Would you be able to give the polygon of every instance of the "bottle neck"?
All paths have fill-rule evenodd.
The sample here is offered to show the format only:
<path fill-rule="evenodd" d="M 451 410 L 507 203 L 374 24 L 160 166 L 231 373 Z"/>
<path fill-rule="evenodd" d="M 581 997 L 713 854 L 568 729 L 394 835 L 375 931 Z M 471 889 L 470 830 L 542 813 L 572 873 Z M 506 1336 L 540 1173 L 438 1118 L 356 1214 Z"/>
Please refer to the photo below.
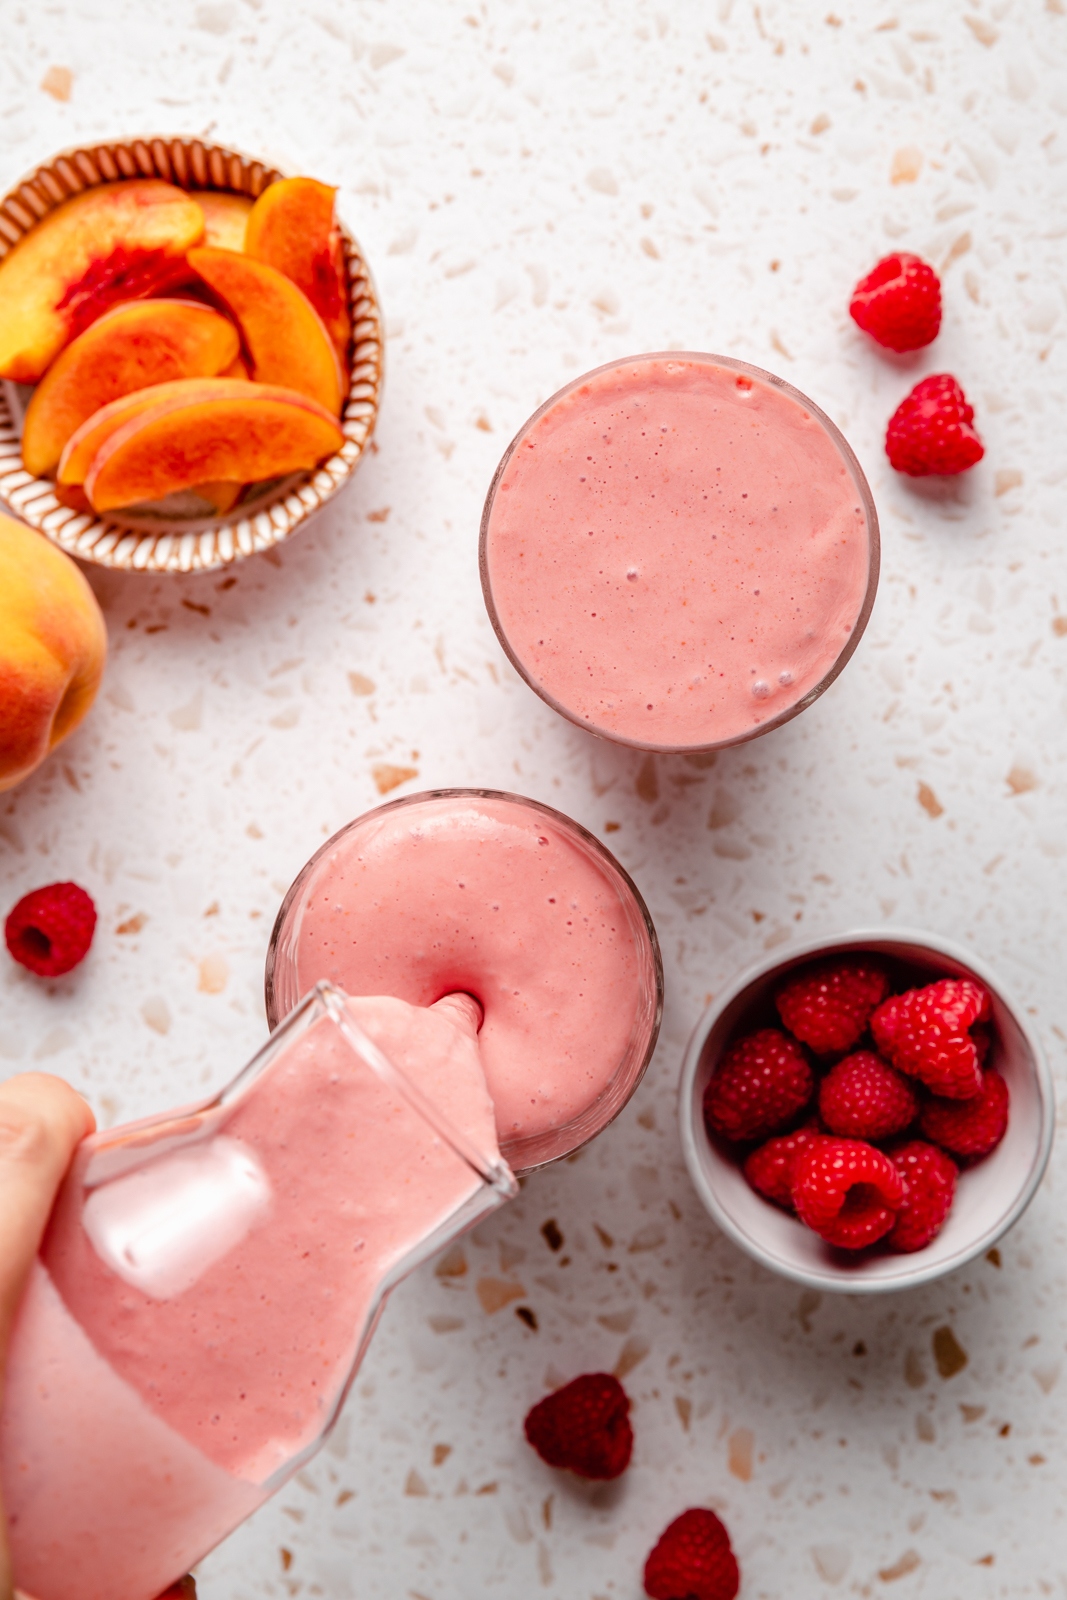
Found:
<path fill-rule="evenodd" d="M 428 1009 L 445 1015 L 466 1034 L 475 1037 L 480 1030 L 484 1019 L 484 1011 L 478 1000 L 468 993 L 462 991 L 458 991 L 444 996 Z"/>

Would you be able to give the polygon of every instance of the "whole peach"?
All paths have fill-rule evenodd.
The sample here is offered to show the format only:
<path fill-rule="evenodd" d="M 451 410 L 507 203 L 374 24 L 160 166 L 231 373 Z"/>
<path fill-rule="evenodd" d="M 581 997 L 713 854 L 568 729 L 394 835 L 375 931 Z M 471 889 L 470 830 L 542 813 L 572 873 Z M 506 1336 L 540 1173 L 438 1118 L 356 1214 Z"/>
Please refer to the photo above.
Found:
<path fill-rule="evenodd" d="M 0 792 L 25 779 L 85 716 L 97 693 L 106 659 L 107 637 L 103 616 L 87 581 L 75 563 L 41 535 L 9 517 L 0 514 Z"/>

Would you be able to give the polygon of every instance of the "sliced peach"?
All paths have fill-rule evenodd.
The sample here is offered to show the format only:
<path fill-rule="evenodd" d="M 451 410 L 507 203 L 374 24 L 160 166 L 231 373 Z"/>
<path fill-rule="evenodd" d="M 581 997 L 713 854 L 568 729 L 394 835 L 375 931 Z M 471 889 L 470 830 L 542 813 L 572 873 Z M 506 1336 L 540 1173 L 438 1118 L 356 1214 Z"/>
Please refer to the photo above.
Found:
<path fill-rule="evenodd" d="M 131 393 L 104 406 L 90 417 L 69 439 L 60 459 L 57 475 L 59 485 L 83 485 L 96 455 L 104 443 L 119 427 L 148 410 L 176 398 L 187 404 L 190 395 L 202 388 L 208 379 L 185 379 L 152 386 Z M 211 380 L 210 394 L 218 394 L 220 384 L 226 384 L 234 396 L 248 394 L 247 380 L 219 377 Z"/>
<path fill-rule="evenodd" d="M 66 443 L 79 426 L 103 406 L 128 393 L 174 379 L 216 375 L 239 357 L 239 337 L 235 325 L 216 311 L 190 301 L 149 298 L 113 307 L 62 351 L 34 391 L 26 411 L 22 439 L 22 458 L 28 471 L 38 476 L 54 472 Z"/>
<path fill-rule="evenodd" d="M 200 206 L 180 189 L 158 180 L 144 179 L 100 185 L 70 199 L 45 216 L 0 262 L 0 377 L 32 385 L 39 380 L 60 350 L 116 302 L 146 297 L 185 272 L 183 255 L 203 235 L 204 221 Z"/>
<path fill-rule="evenodd" d="M 247 382 L 251 380 L 251 374 L 247 364 L 242 356 L 238 354 L 231 363 L 218 374 L 220 376 L 241 379 Z"/>
<path fill-rule="evenodd" d="M 293 389 L 319 403 L 336 416 L 340 410 L 344 390 L 343 375 L 335 348 L 319 316 L 303 292 L 281 272 L 264 263 L 233 251 L 199 248 L 190 251 L 187 260 L 222 301 L 238 323 L 251 361 L 253 380 Z"/>
<path fill-rule="evenodd" d="M 322 319 L 344 363 L 347 358 L 352 329 L 348 305 L 346 273 L 340 235 L 335 214 L 335 189 L 308 178 L 281 179 L 268 187 L 258 198 L 248 219 L 243 247 L 249 255 L 280 270 L 303 291 Z"/>
<path fill-rule="evenodd" d="M 249 197 L 229 192 L 206 190 L 192 190 L 190 195 L 200 206 L 205 218 L 203 242 L 205 246 L 242 251 L 244 247 L 246 225 L 254 203 Z"/>
<path fill-rule="evenodd" d="M 209 503 L 218 515 L 223 515 L 229 512 L 237 502 L 244 487 L 244 483 L 222 480 L 193 485 L 193 492 Z"/>
<path fill-rule="evenodd" d="M 92 512 L 92 507 L 81 485 L 65 485 L 56 483 L 54 491 L 57 499 L 62 505 L 79 512 Z"/>
<path fill-rule="evenodd" d="M 100 446 L 85 481 L 85 491 L 98 513 L 161 498 L 173 492 L 218 480 L 252 482 L 313 468 L 342 446 L 344 436 L 336 418 L 309 397 L 285 388 L 223 379 L 186 380 L 186 395 L 175 394 L 129 419 Z"/>

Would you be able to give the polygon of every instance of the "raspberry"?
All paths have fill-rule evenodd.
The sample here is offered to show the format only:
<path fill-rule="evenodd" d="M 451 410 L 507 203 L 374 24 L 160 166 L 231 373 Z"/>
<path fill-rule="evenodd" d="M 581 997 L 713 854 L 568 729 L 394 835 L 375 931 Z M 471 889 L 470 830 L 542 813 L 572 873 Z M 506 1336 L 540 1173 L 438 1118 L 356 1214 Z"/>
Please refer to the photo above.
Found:
<path fill-rule="evenodd" d="M 802 1151 L 797 1158 L 793 1192 L 794 1204 L 800 1219 L 829 1243 L 848 1249 L 858 1249 L 874 1243 L 891 1230 L 904 1195 L 904 1184 L 896 1168 L 887 1156 L 866 1142 L 826 1136 Z"/>
<path fill-rule="evenodd" d="M 999 1144 L 1007 1128 L 1009 1116 L 1009 1092 L 1007 1082 L 994 1068 L 983 1073 L 981 1092 L 966 1102 L 931 1098 L 923 1106 L 920 1117 L 920 1126 L 924 1135 L 955 1155 L 975 1159 L 985 1156 Z"/>
<path fill-rule="evenodd" d="M 579 1376 L 535 1405 L 527 1415 L 524 1423 L 527 1440 L 548 1465 L 572 1471 L 581 1477 L 600 1480 L 615 1479 L 626 1469 L 632 1454 L 633 1434 L 628 1417 L 630 1402 L 618 1379 L 608 1373 L 590 1373 Z"/>
<path fill-rule="evenodd" d="M 186 1576 L 174 1584 L 161 1596 L 159 1600 L 196 1600 L 197 1594 L 195 1580 L 190 1576 Z"/>
<path fill-rule="evenodd" d="M 778 991 L 775 1002 L 783 1023 L 799 1039 L 820 1055 L 849 1049 L 859 1040 L 873 1010 L 889 991 L 889 980 L 885 971 L 874 963 L 862 959 L 830 961 L 804 968 Z"/>
<path fill-rule="evenodd" d="M 992 1012 L 988 992 L 974 980 L 949 978 L 887 999 L 873 1014 L 870 1025 L 878 1048 L 899 1071 L 919 1078 L 932 1092 L 950 1099 L 963 1100 L 978 1095 L 983 1087 L 977 1045 L 968 1030 L 974 1023 L 988 1020 Z"/>
<path fill-rule="evenodd" d="M 930 344 L 938 333 L 941 320 L 941 292 L 939 280 L 933 269 L 912 253 L 898 252 L 884 258 L 855 286 L 849 308 L 852 319 L 880 345 L 897 352 L 914 350 Z"/>
<path fill-rule="evenodd" d="M 667 1527 L 647 1559 L 644 1571 L 644 1592 L 653 1600 L 734 1600 L 740 1585 L 740 1574 L 727 1531 L 720 1519 L 710 1509 L 694 1508 L 685 1511 Z"/>
<path fill-rule="evenodd" d="M 949 374 L 928 376 L 914 387 L 897 408 L 889 422 L 886 437 L 886 450 L 890 463 L 895 470 L 914 477 L 958 474 L 975 465 L 984 456 L 984 446 L 972 425 L 974 413 L 956 379 Z"/>
<path fill-rule="evenodd" d="M 885 1238 L 889 1248 L 907 1254 L 925 1248 L 940 1231 L 952 1205 L 958 1171 L 950 1157 L 933 1145 L 914 1139 L 892 1151 L 889 1157 L 905 1181 L 905 1195 L 894 1226 Z"/>
<path fill-rule="evenodd" d="M 737 1143 L 762 1138 L 780 1131 L 809 1101 L 813 1088 L 812 1069 L 797 1043 L 778 1030 L 767 1028 L 741 1039 L 727 1050 L 705 1090 L 703 1108 L 707 1130 Z"/>
<path fill-rule="evenodd" d="M 844 1058 L 835 1064 L 820 1086 L 818 1104 L 822 1120 L 831 1132 L 844 1137 L 877 1140 L 902 1132 L 915 1118 L 918 1108 L 917 1097 L 907 1080 L 872 1051 L 859 1051 Z"/>
<path fill-rule="evenodd" d="M 90 948 L 97 918 L 93 901 L 85 891 L 70 881 L 42 887 L 24 896 L 6 918 L 5 935 L 8 949 L 13 958 L 38 976 L 57 977 L 67 973 L 80 963 Z"/>
<path fill-rule="evenodd" d="M 792 1191 L 797 1159 L 802 1151 L 814 1140 L 822 1136 L 815 1121 L 792 1133 L 771 1139 L 752 1152 L 743 1163 L 743 1173 L 752 1188 L 765 1198 L 789 1210 L 793 1209 Z"/>

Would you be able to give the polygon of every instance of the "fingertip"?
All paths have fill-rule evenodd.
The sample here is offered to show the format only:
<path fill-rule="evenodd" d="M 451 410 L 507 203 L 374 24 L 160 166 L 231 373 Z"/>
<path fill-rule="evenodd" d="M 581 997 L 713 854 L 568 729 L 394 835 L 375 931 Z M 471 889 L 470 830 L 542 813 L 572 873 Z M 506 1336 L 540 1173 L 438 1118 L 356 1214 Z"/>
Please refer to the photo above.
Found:
<path fill-rule="evenodd" d="M 95 1116 L 87 1101 L 65 1080 L 55 1075 L 41 1072 L 28 1072 L 12 1077 L 0 1085 L 0 1104 L 5 1103 L 18 1107 L 40 1121 L 51 1135 L 57 1139 L 72 1152 L 75 1145 L 96 1129 Z"/>

